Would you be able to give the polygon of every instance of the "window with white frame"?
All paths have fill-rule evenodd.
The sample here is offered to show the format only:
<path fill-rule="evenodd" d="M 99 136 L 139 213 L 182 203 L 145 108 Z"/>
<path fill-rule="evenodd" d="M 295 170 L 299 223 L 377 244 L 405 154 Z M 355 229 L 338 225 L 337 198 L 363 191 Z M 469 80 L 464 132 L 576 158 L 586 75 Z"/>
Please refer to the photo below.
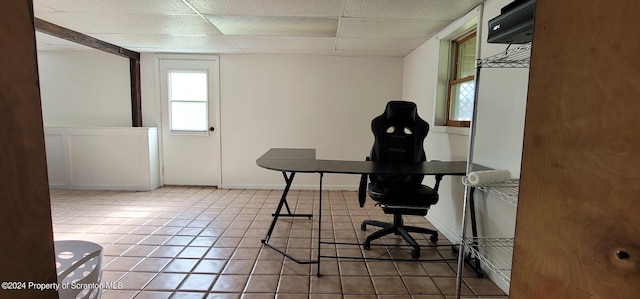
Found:
<path fill-rule="evenodd" d="M 456 134 L 468 134 L 470 124 L 473 113 L 473 103 L 475 99 L 475 65 L 479 42 L 475 35 L 479 35 L 479 16 L 482 10 L 482 4 L 452 23 L 436 35 L 438 42 L 436 91 L 435 95 L 433 121 L 434 129 Z"/>
<path fill-rule="evenodd" d="M 179 131 L 204 132 L 208 130 L 208 75 L 206 71 L 183 70 L 169 70 L 167 83 L 168 81 L 169 120 L 170 130 L 173 132 Z"/>
<path fill-rule="evenodd" d="M 452 63 L 450 67 L 450 76 L 448 86 L 447 106 L 446 115 L 446 125 L 457 127 L 469 127 L 473 112 L 475 93 L 475 73 L 476 51 L 476 33 L 475 31 L 451 42 L 452 58 Z"/>

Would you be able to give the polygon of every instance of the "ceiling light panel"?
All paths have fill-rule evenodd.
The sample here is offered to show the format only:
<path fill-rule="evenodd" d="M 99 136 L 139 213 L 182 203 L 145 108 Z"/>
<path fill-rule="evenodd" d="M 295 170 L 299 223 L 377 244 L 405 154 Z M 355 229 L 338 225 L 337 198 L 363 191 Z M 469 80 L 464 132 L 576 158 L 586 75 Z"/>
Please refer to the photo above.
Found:
<path fill-rule="evenodd" d="M 155 49 L 155 51 L 166 52 L 172 49 L 191 49 L 187 52 L 196 52 L 209 53 L 220 52 L 238 48 L 229 42 L 225 37 L 221 36 L 178 35 L 127 34 L 96 34 L 95 37 L 108 42 L 119 45 L 132 50 L 151 49 Z"/>
<path fill-rule="evenodd" d="M 97 13 L 43 13 L 38 16 L 44 20 L 72 30 L 79 31 L 86 34 L 99 33 L 118 33 L 129 34 L 133 33 L 140 34 L 144 33 L 155 34 L 180 34 L 203 35 L 220 35 L 219 31 L 204 19 L 196 14 L 186 15 L 133 14 Z"/>
<path fill-rule="evenodd" d="M 428 39 L 424 38 L 393 39 L 380 39 L 358 38 L 339 38 L 335 48 L 338 50 L 369 50 L 373 49 L 381 51 L 386 51 L 391 50 L 409 52 L 422 44 Z"/>
<path fill-rule="evenodd" d="M 269 16 L 294 16 L 317 17 L 341 17 L 344 4 L 344 0 L 271 0 L 267 1 L 263 0 L 237 0 L 233 1 L 225 0 L 185 0 L 189 3 L 198 11 L 203 14 L 216 15 L 233 15 L 237 16 L 244 15 Z"/>
<path fill-rule="evenodd" d="M 314 49 L 319 50 L 333 50 L 335 45 L 335 38 L 329 37 L 312 38 L 304 37 L 294 37 L 272 36 L 230 36 L 229 39 L 235 44 L 242 48 L 249 49 L 280 49 L 284 50 L 303 49 L 310 50 Z"/>
<path fill-rule="evenodd" d="M 343 18 L 341 22 L 339 37 L 381 38 L 407 38 L 430 37 L 446 26 L 450 22 L 435 20 L 410 20 L 388 19 L 375 19 L 353 18 Z"/>
<path fill-rule="evenodd" d="M 455 19 L 468 12 L 470 7 L 475 7 L 484 1 L 482 0 L 416 0 L 382 1 L 360 0 L 347 0 L 344 11 L 344 17 L 386 18 L 411 19 L 425 19 L 448 20 Z"/>
<path fill-rule="evenodd" d="M 319 37 L 335 37 L 338 23 L 338 19 L 329 18 L 291 17 L 255 16 L 232 16 L 210 15 L 207 16 L 211 23 L 221 31 L 224 35 L 247 35 L 252 36 L 256 35 L 279 36 L 296 36 Z"/>

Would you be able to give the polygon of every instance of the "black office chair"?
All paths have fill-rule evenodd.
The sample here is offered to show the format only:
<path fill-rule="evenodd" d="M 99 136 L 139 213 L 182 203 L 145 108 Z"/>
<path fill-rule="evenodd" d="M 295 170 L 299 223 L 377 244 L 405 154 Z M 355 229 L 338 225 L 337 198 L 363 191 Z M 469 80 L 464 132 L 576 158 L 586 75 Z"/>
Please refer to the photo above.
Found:
<path fill-rule="evenodd" d="M 422 184 L 424 175 L 363 175 L 361 180 L 358 194 L 361 208 L 366 200 L 366 193 L 381 206 L 385 214 L 393 214 L 393 223 L 365 219 L 360 228 L 365 232 L 368 225 L 383 228 L 368 236 L 363 246 L 366 250 L 370 248 L 371 241 L 392 233 L 399 235 L 412 247 L 411 256 L 417 259 L 420 255 L 420 246 L 408 232 L 413 232 L 431 235 L 430 240 L 435 243 L 438 239 L 437 231 L 425 228 L 404 225 L 402 215 L 413 215 L 426 216 L 430 206 L 438 202 L 439 198 L 437 190 L 441 177 L 437 177 L 435 187 L 431 188 Z M 389 101 L 386 106 L 385 112 L 372 120 L 371 127 L 375 140 L 368 160 L 384 163 L 406 163 L 426 161 L 426 156 L 423 146 L 423 142 L 429 131 L 429 124 L 418 116 L 416 106 L 413 102 L 401 101 Z M 367 186 L 367 176 L 370 181 Z"/>

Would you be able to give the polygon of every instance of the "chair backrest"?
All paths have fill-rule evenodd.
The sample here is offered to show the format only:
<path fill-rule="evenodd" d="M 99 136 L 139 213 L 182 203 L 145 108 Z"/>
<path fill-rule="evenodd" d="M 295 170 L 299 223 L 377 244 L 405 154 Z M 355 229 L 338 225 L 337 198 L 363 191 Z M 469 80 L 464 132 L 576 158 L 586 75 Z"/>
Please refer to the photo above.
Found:
<path fill-rule="evenodd" d="M 389 101 L 383 113 L 372 120 L 371 127 L 375 139 L 370 156 L 370 160 L 388 163 L 405 163 L 425 161 L 426 155 L 424 150 L 423 143 L 429 131 L 429 124 L 420 117 L 417 112 L 417 108 L 415 103 L 406 101 Z M 370 176 L 372 182 L 379 182 L 384 181 L 385 187 L 399 187 L 413 184 L 418 185 L 422 183 L 424 175 L 407 175 L 401 176 L 387 175 L 383 176 L 377 175 Z"/>

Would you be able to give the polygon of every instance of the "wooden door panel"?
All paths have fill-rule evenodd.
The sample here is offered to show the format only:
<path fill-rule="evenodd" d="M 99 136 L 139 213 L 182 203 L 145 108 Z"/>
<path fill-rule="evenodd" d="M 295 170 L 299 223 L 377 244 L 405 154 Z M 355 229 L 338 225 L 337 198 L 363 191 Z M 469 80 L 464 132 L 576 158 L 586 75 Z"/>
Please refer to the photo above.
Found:
<path fill-rule="evenodd" d="M 526 116 L 523 155 L 510 298 L 518 299 L 525 298 L 636 298 L 640 292 L 640 199 L 640 99 L 640 30 L 636 23 L 640 16 L 640 2 L 636 0 L 612 1 L 538 0 L 537 4 Z"/>
<path fill-rule="evenodd" d="M 30 287 L 27 283 L 56 283 L 56 274 L 48 181 L 47 176 L 44 137 L 37 69 L 35 36 L 31 1 L 3 1 L 0 11 L 0 43 L 3 53 L 0 57 L 0 134 L 0 279 L 2 283 L 0 290 L 0 298 L 59 298 L 56 290 L 43 291 Z"/>

